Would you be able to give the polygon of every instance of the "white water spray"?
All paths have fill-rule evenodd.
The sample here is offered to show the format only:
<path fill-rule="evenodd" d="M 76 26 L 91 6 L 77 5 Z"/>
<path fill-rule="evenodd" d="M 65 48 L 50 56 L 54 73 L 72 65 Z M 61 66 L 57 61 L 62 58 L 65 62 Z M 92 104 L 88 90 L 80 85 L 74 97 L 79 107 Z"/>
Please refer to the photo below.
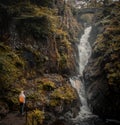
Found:
<path fill-rule="evenodd" d="M 83 35 L 82 36 L 78 45 L 79 57 L 79 62 L 78 60 L 79 64 L 79 73 L 82 75 L 84 68 L 88 62 L 88 60 L 91 54 L 91 47 L 88 41 L 89 37 L 92 27 L 90 26 L 91 27 L 87 27 L 85 30 Z"/>
<path fill-rule="evenodd" d="M 70 79 L 70 81 L 72 85 L 77 91 L 79 95 L 81 103 L 80 110 L 78 117 L 77 117 L 73 120 L 82 120 L 84 119 L 92 116 L 92 114 L 88 106 L 85 92 L 84 82 L 81 77 L 81 80 L 80 78 L 81 75 L 82 77 L 83 71 L 85 67 L 88 62 L 88 60 L 91 54 L 91 47 L 88 41 L 89 37 L 92 27 L 91 26 L 86 28 L 85 29 L 84 34 L 82 36 L 78 45 L 79 58 L 78 61 L 79 65 L 78 69 L 79 67 L 79 72 L 80 76 L 79 77 L 77 76 L 74 77 Z"/>

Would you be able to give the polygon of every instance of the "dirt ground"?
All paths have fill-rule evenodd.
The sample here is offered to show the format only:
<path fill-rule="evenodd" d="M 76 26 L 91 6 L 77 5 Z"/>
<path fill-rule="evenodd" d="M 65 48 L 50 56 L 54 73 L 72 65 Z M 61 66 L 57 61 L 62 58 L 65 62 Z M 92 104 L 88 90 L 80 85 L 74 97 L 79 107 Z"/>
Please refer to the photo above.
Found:
<path fill-rule="evenodd" d="M 8 113 L 6 117 L 0 121 L 0 125 L 25 125 L 26 121 L 26 114 L 23 115 L 23 116 L 18 113 L 20 112 L 10 112 L 12 113 Z"/>

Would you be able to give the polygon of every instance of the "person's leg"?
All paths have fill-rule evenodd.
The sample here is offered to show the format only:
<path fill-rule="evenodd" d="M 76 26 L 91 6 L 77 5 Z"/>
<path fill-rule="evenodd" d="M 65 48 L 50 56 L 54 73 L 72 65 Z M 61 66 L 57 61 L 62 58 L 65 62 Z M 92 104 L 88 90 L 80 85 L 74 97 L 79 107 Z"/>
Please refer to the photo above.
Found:
<path fill-rule="evenodd" d="M 24 104 L 20 103 L 20 114 L 22 114 L 22 105 Z"/>
<path fill-rule="evenodd" d="M 22 114 L 24 114 L 24 108 L 25 104 L 23 102 L 22 104 Z"/>

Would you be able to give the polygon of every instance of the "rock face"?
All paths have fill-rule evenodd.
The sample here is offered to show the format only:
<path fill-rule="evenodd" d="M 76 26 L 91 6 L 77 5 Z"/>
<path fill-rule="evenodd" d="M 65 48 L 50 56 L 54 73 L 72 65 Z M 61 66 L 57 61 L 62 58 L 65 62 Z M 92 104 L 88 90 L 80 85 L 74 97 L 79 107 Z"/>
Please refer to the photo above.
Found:
<path fill-rule="evenodd" d="M 0 108 L 1 106 L 0 111 L 0 120 L 4 117 L 5 117 L 9 110 L 8 105 L 7 107 L 6 103 L 0 102 Z"/>
<path fill-rule="evenodd" d="M 102 12 L 96 16 L 96 21 L 94 27 L 96 29 L 92 29 L 98 34 L 94 34 L 94 39 L 91 39 L 94 41 L 90 41 L 92 45 L 93 50 L 91 58 L 89 60 L 88 64 L 85 69 L 84 74 L 85 81 L 88 100 L 88 102 L 93 112 L 103 118 L 111 118 L 118 119 L 120 120 L 120 83 L 120 63 L 119 65 L 120 59 L 120 53 L 119 55 L 120 47 L 119 37 L 120 29 L 120 21 L 119 23 L 120 15 L 119 11 L 120 3 L 120 2 L 117 2 L 105 7 L 103 11 L 104 12 Z"/>
<path fill-rule="evenodd" d="M 69 77 L 71 74 L 75 74 L 75 67 L 74 50 L 73 46 L 78 39 L 79 33 L 82 28 L 73 16 L 71 6 L 64 2 L 64 0 L 58 1 L 59 0 L 49 1 L 48 0 L 42 1 L 32 1 L 34 0 L 26 1 L 19 1 L 9 0 L 5 1 L 1 0 L 0 3 L 0 105 L 5 104 L 0 110 L 0 114 L 2 119 L 9 111 L 14 111 L 19 109 L 18 94 L 19 96 L 20 91 L 24 89 L 26 94 L 27 100 L 27 104 L 29 124 L 30 125 L 32 124 L 31 117 L 39 117 L 40 121 L 34 120 L 40 124 L 47 122 L 51 124 L 58 119 L 68 120 L 68 118 L 76 116 L 79 110 L 79 106 L 80 102 L 77 95 L 75 90 L 71 86 L 69 81 Z"/>

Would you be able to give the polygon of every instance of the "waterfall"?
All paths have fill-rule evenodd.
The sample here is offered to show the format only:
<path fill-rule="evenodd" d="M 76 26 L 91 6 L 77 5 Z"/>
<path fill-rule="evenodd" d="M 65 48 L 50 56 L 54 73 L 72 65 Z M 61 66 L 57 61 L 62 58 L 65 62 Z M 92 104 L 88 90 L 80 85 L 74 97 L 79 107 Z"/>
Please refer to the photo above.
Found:
<path fill-rule="evenodd" d="M 88 41 L 89 35 L 91 31 L 92 27 L 90 26 L 91 27 L 87 27 L 85 30 L 83 35 L 82 36 L 78 45 L 78 49 L 79 53 L 78 52 L 79 56 L 79 62 L 78 60 L 79 66 L 79 73 L 82 75 L 85 65 L 86 65 L 91 54 L 91 47 Z"/>
<path fill-rule="evenodd" d="M 83 71 L 85 67 L 88 62 L 88 60 L 91 54 L 91 47 L 88 40 L 89 38 L 90 33 L 92 28 L 91 26 L 87 27 L 86 27 L 84 31 L 84 33 L 81 38 L 78 45 L 78 53 L 79 51 L 78 56 L 79 56 L 78 63 L 79 63 L 78 67 L 79 71 L 79 76 L 75 76 L 71 78 L 70 79 L 71 84 L 77 91 L 78 92 L 81 103 L 79 115 L 73 120 L 82 120 L 84 119 L 92 116 L 92 114 L 89 107 L 88 106 L 86 97 L 84 84 L 84 80 L 82 79 Z"/>
<path fill-rule="evenodd" d="M 85 67 L 88 62 L 89 57 L 90 59 L 91 53 L 91 47 L 89 43 L 89 38 L 92 27 L 90 26 L 85 28 L 84 33 L 81 38 L 78 45 L 78 56 L 79 56 L 78 60 L 77 60 L 79 64 L 78 67 L 79 71 L 79 75 L 78 76 L 74 76 L 71 78 L 70 79 L 71 84 L 76 90 L 77 91 L 81 102 L 79 114 L 78 113 L 77 117 L 71 119 L 73 124 L 74 125 L 114 125 L 112 124 L 116 125 L 120 125 L 120 121 L 119 121 L 115 119 L 106 119 L 106 121 L 102 119 L 100 119 L 98 115 L 93 114 L 88 106 L 86 97 L 85 88 L 84 83 L 85 85 L 83 78 L 83 71 Z"/>

